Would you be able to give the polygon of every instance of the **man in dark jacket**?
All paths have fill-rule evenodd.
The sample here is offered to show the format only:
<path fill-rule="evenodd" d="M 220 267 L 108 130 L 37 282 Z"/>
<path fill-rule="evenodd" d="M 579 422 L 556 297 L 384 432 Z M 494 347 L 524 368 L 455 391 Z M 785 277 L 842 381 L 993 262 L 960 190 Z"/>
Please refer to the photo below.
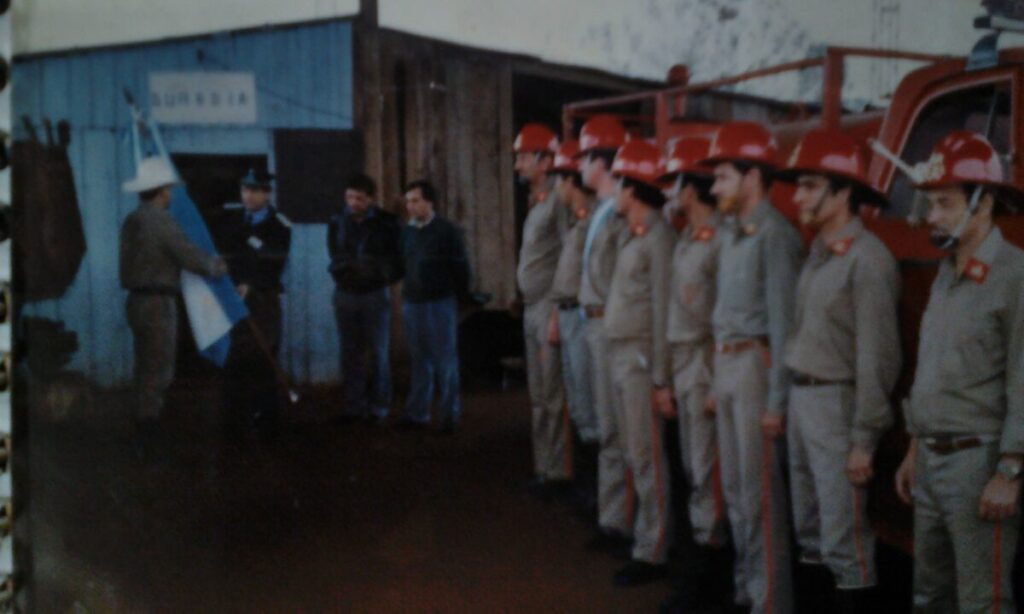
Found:
<path fill-rule="evenodd" d="M 400 225 L 397 217 L 384 211 L 373 203 L 376 187 L 374 181 L 362 172 L 349 178 L 345 192 L 345 207 L 330 219 L 327 240 L 331 261 L 329 269 L 336 283 L 334 304 L 341 346 L 341 363 L 345 404 L 343 415 L 349 420 L 363 418 L 382 423 L 387 419 L 391 398 L 389 355 L 389 333 L 391 308 L 389 286 L 403 277 L 400 247 Z M 366 353 L 370 353 L 370 371 L 367 367 Z"/>
<path fill-rule="evenodd" d="M 232 425 L 242 421 L 266 434 L 274 433 L 278 421 L 279 401 L 274 370 L 264 349 L 276 356 L 280 344 L 282 324 L 281 294 L 283 290 L 281 279 L 289 251 L 291 234 L 290 221 L 269 203 L 273 176 L 265 172 L 251 169 L 241 181 L 241 203 L 225 204 L 226 214 L 221 233 L 221 250 L 225 255 L 233 282 L 248 308 L 256 333 L 248 323 L 233 328 L 231 350 L 226 367 L 225 397 Z M 260 348 L 261 341 L 265 342 L 266 348 Z"/>
<path fill-rule="evenodd" d="M 437 387 L 442 432 L 453 432 L 460 418 L 459 385 L 459 369 L 457 349 L 457 317 L 458 299 L 468 293 L 470 269 L 462 233 L 455 225 L 435 213 L 436 191 L 432 184 L 423 180 L 410 183 L 406 188 L 405 200 L 410 219 L 402 234 L 402 246 L 406 276 L 403 288 L 402 315 L 412 362 L 412 380 L 406 404 L 404 424 L 416 428 L 429 424 L 435 382 Z"/>

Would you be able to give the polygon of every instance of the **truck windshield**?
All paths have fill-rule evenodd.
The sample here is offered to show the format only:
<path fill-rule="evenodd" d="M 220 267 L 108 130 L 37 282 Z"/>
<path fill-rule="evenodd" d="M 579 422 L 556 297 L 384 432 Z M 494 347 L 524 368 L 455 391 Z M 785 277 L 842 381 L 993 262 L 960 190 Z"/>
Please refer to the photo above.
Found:
<path fill-rule="evenodd" d="M 960 90 L 931 100 L 920 113 L 903 149 L 899 154 L 902 159 L 912 165 L 925 161 L 937 141 L 953 130 L 964 129 L 981 134 L 986 134 L 1005 162 L 1009 153 L 1011 129 L 1010 85 L 1008 81 Z M 924 212 L 920 201 L 915 202 L 916 192 L 908 177 L 902 173 L 897 173 L 891 185 L 890 194 L 892 206 L 885 215 L 898 217 L 923 216 Z"/>

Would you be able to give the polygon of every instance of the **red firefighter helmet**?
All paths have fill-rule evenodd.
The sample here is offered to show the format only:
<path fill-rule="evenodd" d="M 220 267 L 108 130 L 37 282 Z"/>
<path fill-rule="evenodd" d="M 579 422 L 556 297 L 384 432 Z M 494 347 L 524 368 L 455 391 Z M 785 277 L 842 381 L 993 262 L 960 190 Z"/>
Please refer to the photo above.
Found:
<path fill-rule="evenodd" d="M 581 129 L 579 139 L 580 149 L 576 157 L 581 157 L 594 150 L 605 150 L 616 151 L 626 142 L 627 138 L 625 129 L 620 121 L 612 115 L 603 114 L 594 116 L 584 123 Z"/>
<path fill-rule="evenodd" d="M 1020 203 L 1024 194 L 1020 189 L 1004 179 L 1003 167 L 998 154 L 989 142 L 982 136 L 966 130 L 959 130 L 950 133 L 936 144 L 930 157 L 923 167 L 923 180 L 915 186 L 920 190 L 929 190 L 967 184 L 977 184 L 994 188 L 1000 198 L 1007 199 L 1016 204 Z"/>
<path fill-rule="evenodd" d="M 549 128 L 543 124 L 537 123 L 527 123 L 521 129 L 515 139 L 512 150 L 516 153 L 541 153 L 546 152 L 555 153 L 558 146 L 558 139 L 554 132 Z"/>
<path fill-rule="evenodd" d="M 570 139 L 563 142 L 556 151 L 551 171 L 555 173 L 560 172 L 579 172 L 579 166 L 577 156 L 580 148 L 578 140 Z"/>
<path fill-rule="evenodd" d="M 654 145 L 642 140 L 633 140 L 625 143 L 616 153 L 611 169 L 613 175 L 619 177 L 625 177 L 648 185 L 652 187 L 660 189 L 659 179 L 663 170 L 660 164 L 661 157 L 659 149 Z"/>
<path fill-rule="evenodd" d="M 737 161 L 755 163 L 773 168 L 777 167 L 778 148 L 775 137 L 762 125 L 752 121 L 733 121 L 724 124 L 720 127 L 710 147 L 708 156 L 702 161 L 706 164 L 713 165 L 723 162 Z"/>
<path fill-rule="evenodd" d="M 669 154 L 665 159 L 661 180 L 669 180 L 680 174 L 687 175 L 698 175 L 707 177 L 711 175 L 713 169 L 707 165 L 702 163 L 705 158 L 707 158 L 711 143 L 709 139 L 702 137 L 682 137 L 675 142 Z"/>
<path fill-rule="evenodd" d="M 830 176 L 853 181 L 867 201 L 880 206 L 888 206 L 889 202 L 887 197 L 873 187 L 867 177 L 867 167 L 861 146 L 850 136 L 838 130 L 828 129 L 816 129 L 805 134 L 791 153 L 787 167 L 783 170 L 776 172 L 772 177 L 787 182 L 795 182 L 800 175 L 809 174 Z"/>

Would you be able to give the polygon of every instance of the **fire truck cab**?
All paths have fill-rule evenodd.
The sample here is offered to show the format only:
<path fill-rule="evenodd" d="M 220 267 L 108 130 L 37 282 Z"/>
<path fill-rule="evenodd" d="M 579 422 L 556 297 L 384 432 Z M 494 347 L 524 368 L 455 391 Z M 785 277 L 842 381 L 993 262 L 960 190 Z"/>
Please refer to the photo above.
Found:
<path fill-rule="evenodd" d="M 666 88 L 610 98 L 584 101 L 566 105 L 563 110 L 563 134 L 569 137 L 588 116 L 609 112 L 620 117 L 635 138 L 646 138 L 665 149 L 683 135 L 712 136 L 720 123 L 735 119 L 764 119 L 743 114 L 744 105 L 699 104 L 700 96 L 738 83 L 792 71 L 820 70 L 823 79 L 821 100 L 816 103 L 783 103 L 766 124 L 777 136 L 783 161 L 804 133 L 818 127 L 841 129 L 862 143 L 869 161 L 869 177 L 875 186 L 890 197 L 891 208 L 864 207 L 861 214 L 868 227 L 880 236 L 899 262 L 904 282 L 899 311 L 904 368 L 891 400 L 898 422 L 882 443 L 876 457 L 877 476 L 873 483 L 871 517 L 881 539 L 906 550 L 911 551 L 911 510 L 896 499 L 892 477 L 907 447 L 900 408 L 913 380 L 920 322 L 942 253 L 931 246 L 923 223 L 925 203 L 910 179 L 880 149 L 895 155 L 911 167 L 926 160 L 936 142 L 953 130 L 964 129 L 986 135 L 1003 158 L 1007 175 L 1015 184 L 1024 188 L 1024 162 L 1019 151 L 1024 141 L 1024 48 L 998 49 L 998 39 L 1003 32 L 1024 32 L 1024 15 L 993 14 L 976 19 L 975 27 L 987 31 L 967 58 L 899 51 L 829 46 L 820 57 L 801 60 L 701 83 L 687 83 L 689 71 L 680 65 L 672 68 Z M 876 61 L 913 61 L 922 64 L 901 79 L 885 107 L 869 107 L 855 111 L 843 107 L 841 96 L 846 58 L 870 58 Z M 996 220 L 1008 240 L 1024 247 L 1024 215 L 1004 215 Z M 775 184 L 771 196 L 776 207 L 794 223 L 797 216 L 790 185 Z"/>

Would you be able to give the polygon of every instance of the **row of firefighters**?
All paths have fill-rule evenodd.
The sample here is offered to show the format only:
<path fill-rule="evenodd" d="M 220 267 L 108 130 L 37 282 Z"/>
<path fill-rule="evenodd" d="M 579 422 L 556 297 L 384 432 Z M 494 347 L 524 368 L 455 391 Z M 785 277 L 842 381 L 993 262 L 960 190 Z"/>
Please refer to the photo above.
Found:
<path fill-rule="evenodd" d="M 877 443 L 895 421 L 890 398 L 902 364 L 897 307 L 901 281 L 895 259 L 857 214 L 861 205 L 886 206 L 888 198 L 870 185 L 860 145 L 840 131 L 817 130 L 806 133 L 786 163 L 780 163 L 776 140 L 765 126 L 742 120 L 721 125 L 713 138 L 681 138 L 666 152 L 628 134 L 615 116 L 595 115 L 582 126 L 578 140 L 561 141 L 541 123 L 523 126 L 514 143 L 516 173 L 532 187 L 517 275 L 525 306 L 524 321 L 536 492 L 561 491 L 574 476 L 571 426 L 596 466 L 597 531 L 591 549 L 627 552 L 630 560 L 613 578 L 618 585 L 642 584 L 664 576 L 673 520 L 663 432 L 667 420 L 677 416 L 684 472 L 690 491 L 686 509 L 704 569 L 711 569 L 729 543 L 734 551 L 732 600 L 742 611 L 793 612 L 792 560 L 832 572 L 834 611 L 869 611 L 876 599 L 875 538 L 865 512 Z M 1018 510 L 1024 439 L 1024 252 L 1005 240 L 992 217 L 1024 201 L 1024 193 L 1005 179 L 998 155 L 983 136 L 960 130 L 940 138 L 916 187 L 927 196 L 931 240 L 945 252 L 922 319 L 916 376 L 903 413 L 912 442 L 895 478 L 898 496 L 914 508 L 914 609 L 938 612 L 1014 612 L 1011 572 L 1020 522 Z M 801 222 L 817 232 L 806 253 L 800 234 L 767 200 L 772 181 L 793 182 Z M 687 608 L 695 595 L 685 586 L 664 607 Z M 678 209 L 688 221 L 680 234 L 668 222 L 664 207 Z M 791 529 L 799 551 L 791 553 Z"/>

